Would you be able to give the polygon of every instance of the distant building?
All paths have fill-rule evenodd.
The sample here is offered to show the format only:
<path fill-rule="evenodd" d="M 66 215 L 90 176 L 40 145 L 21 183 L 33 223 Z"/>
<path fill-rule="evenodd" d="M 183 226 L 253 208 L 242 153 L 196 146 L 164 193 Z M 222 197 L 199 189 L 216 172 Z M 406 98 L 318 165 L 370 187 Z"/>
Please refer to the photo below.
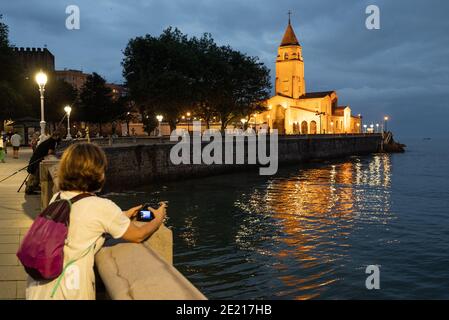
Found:
<path fill-rule="evenodd" d="M 41 70 L 51 74 L 55 71 L 55 59 L 53 54 L 46 48 L 24 48 L 22 47 L 18 48 L 14 48 L 14 53 L 17 58 L 24 69 L 27 75 L 31 77 L 36 73 Z"/>
<path fill-rule="evenodd" d="M 111 83 L 106 83 L 106 86 L 112 90 L 112 98 L 114 101 L 121 97 L 125 96 L 127 93 L 126 88 L 122 85 Z"/>
<path fill-rule="evenodd" d="M 56 70 L 55 73 L 56 79 L 62 80 L 72 85 L 76 89 L 77 89 L 79 93 L 87 80 L 87 78 L 92 74 L 82 72 L 81 70 L 67 69 L 62 70 Z M 126 88 L 122 85 L 111 83 L 106 83 L 106 87 L 110 88 L 112 92 L 112 96 L 113 100 L 116 100 L 120 97 L 126 95 Z"/>
<path fill-rule="evenodd" d="M 62 80 L 72 85 L 79 92 L 85 83 L 87 79 L 87 77 L 91 74 L 83 73 L 82 71 L 78 70 L 69 69 L 65 69 L 63 70 L 59 70 L 55 71 L 55 75 L 57 80 Z"/>
<path fill-rule="evenodd" d="M 279 48 L 276 63 L 275 95 L 265 102 L 268 110 L 254 116 L 250 123 L 259 126 L 266 126 L 277 130 L 281 134 L 360 133 L 361 131 L 361 116 L 352 116 L 350 106 L 338 106 L 338 96 L 336 91 L 312 92 L 306 92 L 304 72 L 304 60 L 302 54 L 302 48 L 294 32 L 289 19 L 288 24 Z"/>

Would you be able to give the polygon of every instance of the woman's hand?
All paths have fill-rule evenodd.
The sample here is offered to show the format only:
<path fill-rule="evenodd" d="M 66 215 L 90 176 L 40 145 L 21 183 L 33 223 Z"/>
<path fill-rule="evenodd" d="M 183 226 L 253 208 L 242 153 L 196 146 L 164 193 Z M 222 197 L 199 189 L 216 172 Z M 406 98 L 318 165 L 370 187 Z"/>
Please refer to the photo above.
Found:
<path fill-rule="evenodd" d="M 158 230 L 162 224 L 164 220 L 166 215 L 167 203 L 160 203 L 160 207 L 158 209 L 154 209 L 150 207 L 147 208 L 154 214 L 155 218 L 148 222 L 138 225 L 134 223 L 130 223 L 129 227 L 122 237 L 124 239 L 131 242 L 139 243 L 145 240 Z M 142 206 L 138 206 L 123 212 L 129 216 L 134 216 L 140 210 Z"/>
<path fill-rule="evenodd" d="M 131 219 L 135 217 L 139 211 L 141 208 L 142 210 L 143 205 L 140 205 L 135 207 L 128 209 L 130 210 L 124 211 L 123 212 L 127 217 Z"/>
<path fill-rule="evenodd" d="M 168 206 L 166 202 L 160 202 L 160 205 L 158 209 L 156 209 L 149 207 L 148 208 L 154 215 L 156 219 L 162 223 L 164 220 L 166 216 L 166 210 Z"/>

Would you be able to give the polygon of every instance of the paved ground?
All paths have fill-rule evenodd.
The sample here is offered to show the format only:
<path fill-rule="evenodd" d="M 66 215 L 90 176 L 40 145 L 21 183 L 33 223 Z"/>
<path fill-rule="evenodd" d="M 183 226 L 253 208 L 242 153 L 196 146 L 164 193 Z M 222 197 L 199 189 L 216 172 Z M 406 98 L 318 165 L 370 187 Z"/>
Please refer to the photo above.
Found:
<path fill-rule="evenodd" d="M 20 193 L 16 193 L 19 187 L 27 175 L 26 169 L 5 181 L 0 183 L 0 299 L 24 299 L 26 275 L 15 254 L 16 254 L 19 244 L 34 218 L 39 212 L 39 196 L 26 196 L 23 187 Z M 26 166 L 31 155 L 31 148 L 21 150 L 18 160 L 12 158 L 12 150 L 10 149 L 6 158 L 6 163 L 0 163 L 0 180 Z"/>

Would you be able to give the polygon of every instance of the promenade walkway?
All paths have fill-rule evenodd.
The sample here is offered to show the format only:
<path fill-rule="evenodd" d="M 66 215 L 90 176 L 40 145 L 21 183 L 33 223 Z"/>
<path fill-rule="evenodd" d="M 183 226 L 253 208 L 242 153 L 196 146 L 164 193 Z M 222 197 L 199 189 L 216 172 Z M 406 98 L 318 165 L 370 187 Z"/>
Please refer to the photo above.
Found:
<path fill-rule="evenodd" d="M 35 216 L 39 213 L 40 203 L 39 196 L 26 196 L 23 187 L 19 194 L 17 190 L 25 178 L 28 173 L 24 170 L 5 181 L 0 183 L 0 299 L 25 299 L 25 286 L 26 274 L 16 256 L 16 253 L 20 243 L 31 224 Z M 10 149 L 6 158 L 6 163 L 0 163 L 0 180 L 4 178 L 27 165 L 32 152 L 30 148 L 21 149 L 19 160 L 12 158 L 12 149 Z"/>

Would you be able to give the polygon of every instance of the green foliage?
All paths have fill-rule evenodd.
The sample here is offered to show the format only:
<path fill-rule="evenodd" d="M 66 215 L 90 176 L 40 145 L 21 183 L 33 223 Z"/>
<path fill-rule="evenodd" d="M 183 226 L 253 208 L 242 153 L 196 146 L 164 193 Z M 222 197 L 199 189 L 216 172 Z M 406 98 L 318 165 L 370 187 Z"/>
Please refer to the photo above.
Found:
<path fill-rule="evenodd" d="M 81 90 L 80 97 L 80 110 L 79 115 L 84 121 L 101 124 L 110 121 L 112 117 L 108 112 L 113 104 L 112 97 L 112 90 L 106 86 L 106 80 L 96 73 L 93 74 L 88 76 L 86 81 Z"/>
<path fill-rule="evenodd" d="M 262 108 L 260 101 L 268 98 L 270 86 L 269 70 L 255 57 L 250 57 L 229 47 L 219 47 L 214 41 L 210 34 L 205 34 L 200 38 L 193 37 L 189 38 L 178 30 L 170 27 L 163 32 L 159 37 L 148 35 L 131 39 L 124 53 L 123 72 L 130 95 L 139 105 L 143 105 L 147 114 L 162 113 L 173 128 L 182 114 L 189 111 L 202 118 L 208 123 L 215 115 L 221 119 L 223 130 L 233 118 L 249 115 Z"/>
<path fill-rule="evenodd" d="M 2 15 L 0 15 L 0 97 L 0 127 L 4 126 L 2 121 L 16 117 L 21 117 L 27 114 L 29 109 L 26 102 L 22 97 L 21 92 L 24 78 L 23 73 L 17 61 L 15 60 L 12 47 L 10 45 L 8 37 L 9 30 L 7 25 L 2 22 Z"/>

